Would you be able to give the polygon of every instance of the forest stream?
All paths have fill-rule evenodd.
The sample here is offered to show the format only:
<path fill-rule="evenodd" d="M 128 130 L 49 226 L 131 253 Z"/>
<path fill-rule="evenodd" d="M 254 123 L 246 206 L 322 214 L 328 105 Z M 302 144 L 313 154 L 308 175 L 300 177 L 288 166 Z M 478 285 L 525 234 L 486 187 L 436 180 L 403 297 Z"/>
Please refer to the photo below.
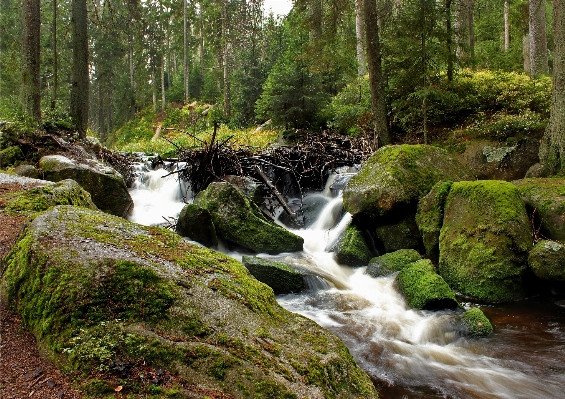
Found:
<path fill-rule="evenodd" d="M 558 306 L 563 297 L 547 297 L 501 305 L 475 305 L 481 308 L 493 324 L 495 331 L 489 338 L 472 338 L 462 336 L 456 324 L 453 311 L 418 311 L 409 308 L 403 297 L 394 287 L 394 276 L 374 278 L 364 274 L 365 267 L 354 268 L 338 265 L 329 249 L 345 228 L 351 216 L 343 211 L 341 193 L 328 189 L 333 181 L 330 177 L 323 192 L 307 194 L 317 197 L 314 202 L 319 204 L 316 220 L 305 228 L 292 231 L 305 239 L 303 252 L 259 256 L 281 261 L 309 272 L 308 283 L 309 289 L 301 293 L 278 296 L 277 300 L 286 309 L 306 316 L 339 336 L 347 346 L 358 363 L 370 376 L 378 390 L 381 398 L 525 398 L 565 398 L 565 307 Z M 146 225 L 167 223 L 163 217 L 176 217 L 184 205 L 180 185 L 173 175 L 163 178 L 169 172 L 165 170 L 149 170 L 140 165 L 138 180 L 130 192 L 136 206 L 129 220 Z M 221 243 L 219 250 L 241 261 L 242 254 L 228 251 Z"/>

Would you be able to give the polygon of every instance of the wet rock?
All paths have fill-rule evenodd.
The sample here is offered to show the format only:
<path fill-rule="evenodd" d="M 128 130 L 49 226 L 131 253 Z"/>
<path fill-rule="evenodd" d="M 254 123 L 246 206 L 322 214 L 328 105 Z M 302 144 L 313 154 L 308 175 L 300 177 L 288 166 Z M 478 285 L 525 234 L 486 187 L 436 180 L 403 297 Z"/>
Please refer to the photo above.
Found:
<path fill-rule="evenodd" d="M 439 240 L 441 228 L 443 224 L 444 210 L 445 203 L 453 182 L 448 180 L 445 182 L 439 182 L 434 185 L 428 194 L 421 198 L 418 204 L 418 209 L 415 219 L 422 237 L 423 242 L 426 254 L 433 262 L 439 262 Z"/>
<path fill-rule="evenodd" d="M 236 187 L 252 201 L 259 206 L 264 202 L 264 199 L 267 193 L 265 187 L 257 180 L 247 176 L 225 175 L 222 180 L 231 184 Z"/>
<path fill-rule="evenodd" d="M 388 216 L 396 211 L 415 214 L 418 200 L 429 192 L 433 185 L 439 181 L 454 180 L 471 180 L 471 175 L 461 163 L 449 156 L 447 152 L 439 148 L 425 145 L 395 145 L 383 147 L 373 154 L 362 166 L 358 174 L 351 179 L 345 188 L 343 194 L 344 208 L 354 216 L 362 214 L 371 217 L 379 217 Z"/>
<path fill-rule="evenodd" d="M 385 252 L 393 252 L 402 249 L 418 249 L 421 245 L 420 233 L 413 214 L 409 214 L 399 221 L 391 222 L 388 224 L 380 225 L 375 228 L 375 233 L 376 237 L 382 245 Z"/>
<path fill-rule="evenodd" d="M 302 274 L 286 264 L 257 257 L 247 256 L 243 256 L 242 261 L 243 265 L 247 268 L 252 276 L 272 288 L 275 294 L 283 294 L 299 292 L 304 288 L 304 279 Z"/>
<path fill-rule="evenodd" d="M 334 250 L 336 257 L 338 263 L 349 266 L 362 266 L 367 265 L 373 254 L 367 245 L 362 232 L 357 226 L 350 224 L 346 229 L 343 235 L 339 240 Z"/>
<path fill-rule="evenodd" d="M 264 253 L 275 254 L 283 252 L 292 252 L 302 250 L 304 240 L 300 237 L 275 224 L 264 216 L 257 206 L 241 193 L 237 188 L 230 183 L 211 183 L 207 189 L 199 193 L 195 199 L 195 204 L 209 211 L 218 236 L 223 239 L 258 253 Z"/>
<path fill-rule="evenodd" d="M 552 240 L 561 241 L 565 241 L 565 178 L 528 178 L 514 181 L 512 183 L 517 186 L 521 197 L 525 203 L 530 213 L 536 210 L 535 214 L 537 223 L 536 227 L 540 227 L 540 231 L 542 235 Z"/>
<path fill-rule="evenodd" d="M 12 146 L 7 148 L 0 151 L 0 168 L 4 168 L 16 164 L 16 163 L 25 159 L 23 154 L 21 150 L 18 146 Z"/>
<path fill-rule="evenodd" d="M 422 259 L 421 255 L 414 249 L 402 249 L 394 252 L 388 253 L 371 259 L 365 272 L 367 274 L 373 277 L 379 277 L 388 275 L 400 271 L 414 262 Z"/>
<path fill-rule="evenodd" d="M 453 292 L 443 278 L 437 274 L 433 265 L 428 259 L 422 259 L 411 264 L 401 270 L 395 280 L 406 299 L 408 304 L 411 308 L 433 310 L 450 309 L 454 309 L 458 307 L 458 303 Z"/>
<path fill-rule="evenodd" d="M 38 169 L 31 165 L 20 165 L 15 168 L 14 171 L 17 175 L 27 177 L 34 178 L 36 179 L 40 177 L 40 174 Z"/>
<path fill-rule="evenodd" d="M 182 210 L 177 221 L 176 229 L 179 234 L 210 248 L 218 246 L 218 240 L 212 218 L 209 211 L 194 204 L 187 204 Z"/>
<path fill-rule="evenodd" d="M 524 177 L 525 178 L 545 178 L 550 176 L 551 172 L 548 166 L 544 164 L 538 163 L 536 163 L 529 168 Z"/>
<path fill-rule="evenodd" d="M 446 201 L 439 246 L 440 251 L 439 266 L 439 273 L 453 289 L 465 295 L 489 302 L 502 302 L 525 298 L 523 275 L 527 267 L 528 252 L 531 247 L 531 227 L 525 207 L 518 190 L 513 184 L 502 181 L 477 181 L 475 182 L 454 182 Z"/>
<path fill-rule="evenodd" d="M 333 182 L 330 186 L 330 191 L 331 191 L 333 195 L 338 195 L 339 192 L 343 191 L 347 184 L 355 174 L 356 173 L 341 173 L 336 176 L 334 181 Z"/>
<path fill-rule="evenodd" d="M 554 241 L 543 240 L 538 242 L 530 252 L 528 259 L 528 264 L 538 278 L 549 281 L 565 281 L 565 245 Z"/>
<path fill-rule="evenodd" d="M 59 155 L 43 156 L 38 163 L 46 180 L 58 182 L 66 179 L 70 179 L 74 180 L 90 193 L 92 200 L 100 210 L 121 217 L 126 217 L 133 205 L 133 201 L 127 189 L 126 185 L 122 176 L 112 168 L 90 159 L 88 164 L 83 164 Z"/>
<path fill-rule="evenodd" d="M 466 328 L 466 333 L 471 336 L 482 337 L 492 334 L 493 330 L 493 326 L 489 320 L 479 308 L 471 308 L 465 312 L 462 316 L 462 321 Z"/>

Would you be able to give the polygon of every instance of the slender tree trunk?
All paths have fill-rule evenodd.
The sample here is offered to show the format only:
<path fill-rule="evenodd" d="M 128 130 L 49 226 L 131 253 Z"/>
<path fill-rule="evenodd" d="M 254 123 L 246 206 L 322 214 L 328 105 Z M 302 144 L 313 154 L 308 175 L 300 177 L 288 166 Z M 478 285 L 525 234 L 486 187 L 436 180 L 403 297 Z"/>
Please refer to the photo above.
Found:
<path fill-rule="evenodd" d="M 57 9 L 58 7 L 57 0 L 53 0 L 53 12 L 52 35 L 53 57 L 53 83 L 52 92 L 51 109 L 54 110 L 56 106 L 58 89 L 58 59 L 57 36 Z"/>
<path fill-rule="evenodd" d="M 525 72 L 530 73 L 531 71 L 530 50 L 530 43 L 529 34 L 525 33 L 522 38 L 523 67 Z"/>
<path fill-rule="evenodd" d="M 154 67 L 153 65 L 151 74 L 152 88 L 152 96 L 153 106 L 153 110 L 156 114 L 157 110 L 157 87 L 155 65 Z"/>
<path fill-rule="evenodd" d="M 356 50 L 358 66 L 358 76 L 364 76 L 367 72 L 367 63 L 365 53 L 365 37 L 364 33 L 363 12 L 363 0 L 355 0 L 356 26 Z"/>
<path fill-rule="evenodd" d="M 545 132 L 540 149 L 540 160 L 551 168 L 553 172 L 561 172 L 565 171 L 565 0 L 554 0 L 553 5 L 553 36 L 554 48 L 553 55 L 552 100 L 550 120 Z"/>
<path fill-rule="evenodd" d="M 377 7 L 375 0 L 364 0 L 364 14 L 366 38 L 368 68 L 371 94 L 371 107 L 373 116 L 374 132 L 380 146 L 390 144 L 390 136 L 388 128 L 382 70 Z"/>
<path fill-rule="evenodd" d="M 503 47 L 505 52 L 508 52 L 510 47 L 510 9 L 509 0 L 505 0 L 504 3 L 504 47 Z"/>
<path fill-rule="evenodd" d="M 165 57 L 161 55 L 161 109 L 163 112 L 165 111 L 166 101 L 165 78 Z"/>
<path fill-rule="evenodd" d="M 203 23 L 202 9 L 202 5 L 200 2 L 199 17 L 199 53 L 200 69 L 201 79 L 204 80 L 205 65 L 204 60 L 204 44 Z"/>
<path fill-rule="evenodd" d="M 188 0 L 183 0 L 184 5 L 183 26 L 183 61 L 184 83 L 184 101 L 187 105 L 189 101 L 189 64 L 188 60 L 189 56 L 188 33 L 189 28 L 188 19 Z"/>
<path fill-rule="evenodd" d="M 545 9 L 545 0 L 529 0 L 529 27 L 530 69 L 531 76 L 534 77 L 540 74 L 549 74 L 546 26 Z"/>
<path fill-rule="evenodd" d="M 449 82 L 452 82 L 454 73 L 454 63 L 453 40 L 453 36 L 452 13 L 452 0 L 446 0 L 444 9 L 445 15 L 446 38 L 447 68 L 447 78 Z"/>
<path fill-rule="evenodd" d="M 23 41 L 23 62 L 24 66 L 22 92 L 22 104 L 27 116 L 36 121 L 41 119 L 40 71 L 40 0 L 24 0 L 24 17 L 25 23 Z"/>
<path fill-rule="evenodd" d="M 472 64 L 474 57 L 474 0 L 460 0 L 457 9 L 457 20 L 456 24 L 458 31 L 457 56 L 463 63 Z"/>
<path fill-rule="evenodd" d="M 135 99 L 136 96 L 135 91 L 136 90 L 135 85 L 135 78 L 134 57 L 133 38 L 131 38 L 129 45 L 129 64 L 130 86 L 130 119 L 134 119 L 136 110 Z"/>
<path fill-rule="evenodd" d="M 222 9 L 222 24 L 223 46 L 223 52 L 222 56 L 223 60 L 223 73 L 224 115 L 228 120 L 231 116 L 231 98 L 230 75 L 230 62 L 229 45 L 228 22 L 227 3 L 224 1 Z"/>
<path fill-rule="evenodd" d="M 73 56 L 71 94 L 71 106 L 70 104 L 71 115 L 79 133 L 79 138 L 84 139 L 86 136 L 86 129 L 88 124 L 89 102 L 89 81 L 88 48 L 87 23 L 87 13 L 86 0 L 72 0 L 72 17 L 71 21 L 73 36 Z"/>

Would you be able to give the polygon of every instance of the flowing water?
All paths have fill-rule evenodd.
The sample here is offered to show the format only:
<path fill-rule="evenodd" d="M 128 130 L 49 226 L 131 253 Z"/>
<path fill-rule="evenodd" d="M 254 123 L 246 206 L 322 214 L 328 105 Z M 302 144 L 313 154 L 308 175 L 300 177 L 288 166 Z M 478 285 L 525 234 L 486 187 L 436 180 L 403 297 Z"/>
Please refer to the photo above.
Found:
<path fill-rule="evenodd" d="M 461 336 L 458 326 L 456 313 L 452 311 L 418 311 L 408 308 L 403 298 L 394 287 L 394 276 L 374 278 L 364 274 L 365 268 L 344 267 L 336 263 L 330 250 L 351 219 L 350 215 L 343 212 L 340 193 L 332 195 L 330 180 L 325 191 L 304 198 L 311 204 L 319 204 L 306 228 L 292 231 L 305 239 L 303 252 L 261 257 L 277 259 L 314 274 L 308 280 L 309 289 L 303 293 L 279 296 L 278 301 L 284 308 L 310 318 L 339 336 L 348 347 L 360 366 L 369 374 L 383 399 L 402 398 L 565 398 L 565 308 L 555 305 L 557 298 L 545 298 L 512 304 L 480 307 L 495 326 L 495 333 L 487 338 L 470 338 Z M 179 184 L 173 176 L 161 179 L 168 171 L 144 171 L 142 181 L 130 192 L 136 205 L 131 220 L 144 224 L 158 224 L 164 222 L 163 217 L 176 217 L 184 205 Z M 241 254 L 230 252 L 222 246 L 223 251 L 241 260 Z"/>

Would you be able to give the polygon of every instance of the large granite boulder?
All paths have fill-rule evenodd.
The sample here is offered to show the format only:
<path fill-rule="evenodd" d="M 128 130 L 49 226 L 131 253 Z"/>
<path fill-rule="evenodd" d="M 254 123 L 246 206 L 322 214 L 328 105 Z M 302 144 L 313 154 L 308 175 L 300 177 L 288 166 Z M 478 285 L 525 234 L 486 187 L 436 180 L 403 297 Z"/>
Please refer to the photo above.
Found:
<path fill-rule="evenodd" d="M 530 223 L 524 204 L 521 199 L 518 190 L 513 184 L 502 181 L 477 181 L 475 182 L 459 182 L 453 183 L 445 205 L 443 224 L 441 230 L 439 248 L 440 252 L 439 269 L 440 274 L 453 289 L 465 295 L 489 302 L 502 302 L 523 298 L 526 294 L 524 288 L 523 274 L 527 267 L 527 259 L 532 240 Z"/>
<path fill-rule="evenodd" d="M 521 197 L 530 212 L 536 210 L 535 215 L 536 221 L 539 223 L 540 231 L 544 236 L 550 239 L 560 241 L 565 241 L 565 178 L 527 178 L 511 182 L 517 186 Z"/>
<path fill-rule="evenodd" d="M 400 271 L 411 264 L 423 258 L 415 249 L 402 249 L 394 252 L 387 253 L 371 259 L 365 272 L 367 274 L 373 277 L 377 277 L 386 276 Z"/>
<path fill-rule="evenodd" d="M 181 211 L 177 221 L 176 228 L 177 233 L 210 248 L 218 246 L 218 239 L 211 215 L 206 209 L 202 208 L 195 204 L 187 204 Z"/>
<path fill-rule="evenodd" d="M 377 394 L 368 376 L 358 367 L 347 349 L 337 337 L 305 317 L 285 311 L 276 301 L 272 289 L 251 277 L 242 264 L 229 257 L 189 243 L 171 231 L 156 227 L 145 227 L 105 213 L 72 206 L 57 206 L 36 217 L 2 263 L 0 293 L 2 300 L 22 317 L 24 324 L 32 330 L 44 351 L 68 370 L 77 372 L 77 387 L 90 392 L 123 387 L 119 395 L 142 397 L 170 397 L 167 387 L 158 387 L 165 381 L 172 381 L 177 397 L 329 398 L 376 398 Z"/>
<path fill-rule="evenodd" d="M 304 279 L 303 274 L 297 271 L 284 263 L 251 256 L 242 256 L 242 264 L 247 268 L 252 276 L 272 288 L 275 294 L 285 294 L 299 292 L 304 288 Z"/>
<path fill-rule="evenodd" d="M 534 248 L 529 252 L 528 264 L 538 278 L 549 281 L 565 281 L 565 245 L 554 241 L 542 240 L 535 244 Z"/>
<path fill-rule="evenodd" d="M 210 212 L 214 226 L 219 237 L 227 241 L 259 253 L 277 254 L 283 252 L 302 251 L 304 239 L 277 225 L 265 217 L 257 206 L 252 202 L 233 185 L 223 182 L 216 182 L 209 185 L 207 189 L 199 193 L 195 199 L 194 203 Z"/>
<path fill-rule="evenodd" d="M 396 211 L 407 211 L 415 215 L 418 200 L 429 192 L 433 185 L 439 181 L 454 180 L 472 180 L 471 176 L 463 165 L 452 157 L 444 150 L 436 147 L 425 145 L 395 145 L 383 147 L 374 153 L 362 166 L 358 174 L 351 178 L 343 192 L 344 208 L 354 216 L 362 214 L 372 217 L 378 217 L 387 216 Z"/>
<path fill-rule="evenodd" d="M 372 257 L 372 253 L 366 243 L 361 230 L 353 224 L 350 224 L 346 229 L 340 238 L 334 250 L 337 262 L 344 265 L 351 266 L 362 266 L 366 265 Z"/>
<path fill-rule="evenodd" d="M 126 217 L 133 205 L 133 201 L 129 193 L 123 178 L 120 174 L 110 167 L 93 160 L 88 160 L 88 164 L 75 161 L 60 155 L 51 155 L 40 158 L 39 164 L 45 179 L 51 181 L 59 181 L 67 179 L 74 180 L 90 193 L 92 200 L 100 210 L 121 217 Z"/>

